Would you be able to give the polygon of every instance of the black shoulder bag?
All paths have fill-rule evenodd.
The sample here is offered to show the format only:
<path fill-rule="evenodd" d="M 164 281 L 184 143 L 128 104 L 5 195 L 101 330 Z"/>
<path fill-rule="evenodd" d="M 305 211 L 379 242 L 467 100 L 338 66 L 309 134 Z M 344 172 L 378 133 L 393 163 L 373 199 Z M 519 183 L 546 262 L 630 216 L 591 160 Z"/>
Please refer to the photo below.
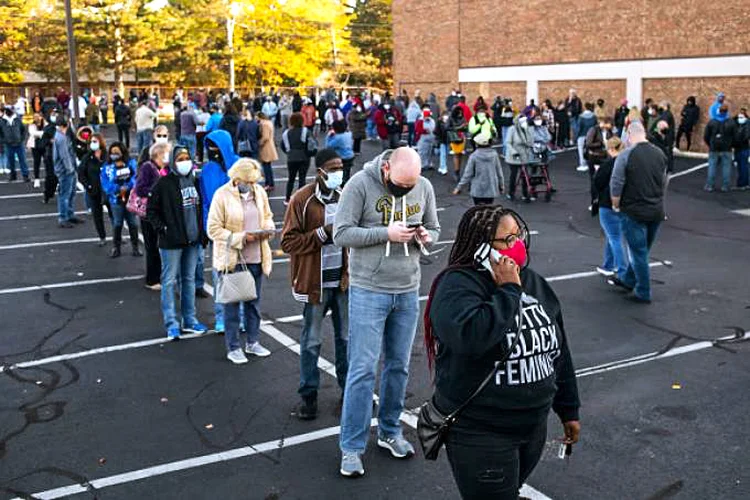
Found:
<path fill-rule="evenodd" d="M 440 412 L 435 406 L 432 398 L 423 404 L 419 411 L 417 425 L 417 434 L 426 460 L 437 460 L 440 450 L 444 444 L 451 426 L 455 423 L 462 412 L 483 390 L 492 380 L 500 367 L 506 363 L 518 344 L 522 332 L 523 320 L 523 305 L 522 300 L 519 304 L 519 321 L 517 333 L 511 346 L 508 351 L 471 395 L 457 408 L 447 416 Z"/>

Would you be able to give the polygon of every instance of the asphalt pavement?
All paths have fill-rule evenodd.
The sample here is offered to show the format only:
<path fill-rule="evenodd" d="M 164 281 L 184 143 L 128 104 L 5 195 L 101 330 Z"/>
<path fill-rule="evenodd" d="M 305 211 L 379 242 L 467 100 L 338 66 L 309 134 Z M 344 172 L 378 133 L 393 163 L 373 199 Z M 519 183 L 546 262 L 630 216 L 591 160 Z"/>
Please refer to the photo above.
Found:
<path fill-rule="evenodd" d="M 211 334 L 168 342 L 162 326 L 158 293 L 143 288 L 144 261 L 125 251 L 120 259 L 110 259 L 101 247 L 80 195 L 76 204 L 86 222 L 72 229 L 57 228 L 54 203 L 43 205 L 41 191 L 26 183 L 8 183 L 0 177 L 0 307 L 2 311 L 0 376 L 0 498 L 319 499 L 458 499 L 444 451 L 437 463 L 425 461 L 420 453 L 409 461 L 394 460 L 371 442 L 364 459 L 366 476 L 350 481 L 338 475 L 339 392 L 329 361 L 333 361 L 332 326 L 327 322 L 321 364 L 320 414 L 316 421 L 302 422 L 293 415 L 299 378 L 298 345 L 302 307 L 291 297 L 288 258 L 277 254 L 272 277 L 262 285 L 262 342 L 273 355 L 236 367 L 226 360 L 222 336 Z M 580 381 L 582 436 L 569 459 L 556 458 L 562 427 L 551 415 L 546 451 L 523 493 L 534 499 L 750 499 L 750 404 L 746 396 L 750 381 L 750 300 L 748 291 L 750 235 L 750 192 L 704 193 L 705 159 L 679 159 L 669 188 L 668 215 L 652 252 L 653 304 L 640 306 L 626 301 L 594 271 L 602 259 L 603 237 L 597 221 L 587 212 L 588 175 L 576 172 L 573 151 L 557 157 L 550 170 L 558 190 L 551 202 L 513 203 L 534 232 L 531 249 L 532 267 L 548 278 L 562 303 L 566 330 Z M 443 235 L 430 257 L 423 257 L 421 295 L 427 295 L 432 279 L 444 267 L 460 216 L 472 204 L 467 195 L 451 196 L 452 180 L 429 171 L 437 196 Z M 405 435 L 416 444 L 413 412 L 432 392 L 420 332 L 413 350 L 404 424 Z M 283 181 L 277 181 L 271 204 L 277 221 L 283 220 Z M 199 319 L 213 326 L 211 301 L 199 299 Z M 362 158 L 373 158 L 380 145 L 365 141 Z M 278 179 L 287 177 L 282 159 L 275 170 Z"/>

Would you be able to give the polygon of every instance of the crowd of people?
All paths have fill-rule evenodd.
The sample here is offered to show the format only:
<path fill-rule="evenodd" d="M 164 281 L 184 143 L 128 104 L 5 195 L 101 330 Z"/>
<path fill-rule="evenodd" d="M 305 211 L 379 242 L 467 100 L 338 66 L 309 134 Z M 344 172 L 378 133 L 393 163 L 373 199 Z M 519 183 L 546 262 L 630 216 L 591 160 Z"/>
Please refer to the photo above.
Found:
<path fill-rule="evenodd" d="M 272 353 L 260 343 L 262 284 L 273 268 L 271 243 L 275 238 L 290 257 L 292 296 L 303 305 L 297 416 L 305 421 L 317 418 L 320 385 L 318 365 L 325 317 L 330 313 L 334 334 L 336 376 L 341 393 L 340 473 L 348 478 L 364 475 L 363 454 L 367 446 L 378 363 L 384 359 L 380 380 L 377 445 L 399 459 L 416 454 L 398 423 L 404 404 L 412 347 L 419 321 L 420 256 L 428 253 L 441 234 L 434 188 L 422 171 L 433 167 L 446 176 L 451 155 L 457 195 L 468 186 L 475 205 L 462 216 L 447 267 L 434 281 L 424 315 L 425 341 L 437 387 L 431 403 L 445 415 L 460 405 L 491 371 L 496 377 L 450 432 L 445 448 L 463 498 L 514 498 L 541 456 L 550 408 L 563 422 L 566 446 L 577 442 L 580 429 L 575 371 L 565 337 L 559 301 L 547 282 L 529 267 L 529 227 L 518 213 L 495 202 L 503 194 L 513 201 L 520 172 L 543 153 L 574 146 L 579 150 L 579 169 L 590 174 L 590 211 L 599 218 L 605 237 L 603 264 L 597 270 L 632 302 L 651 303 L 649 253 L 665 215 L 665 192 L 673 161 L 672 147 L 684 136 L 690 144 L 696 114 L 695 99 L 688 99 L 678 131 L 668 103 L 646 103 L 645 113 L 623 101 L 613 117 L 604 113 L 604 102 L 582 103 L 574 91 L 555 107 L 548 99 L 538 107 L 533 101 L 520 112 L 499 95 L 489 107 L 480 96 L 471 109 L 458 91 L 452 93 L 441 108 L 436 96 L 375 94 L 338 95 L 327 91 L 319 99 L 294 93 L 258 96 L 245 102 L 237 95 L 176 92 L 173 131 L 157 122 L 158 96 L 137 95 L 135 108 L 116 96 L 114 114 L 119 140 L 108 145 L 100 128 L 85 113 L 82 126 L 73 126 L 69 107 L 57 103 L 35 112 L 28 129 L 13 108 L 6 109 L 0 128 L 9 164 L 17 159 L 27 179 L 24 144 L 31 147 L 37 181 L 41 162 L 45 164 L 44 202 L 57 195 L 60 228 L 69 228 L 82 222 L 73 209 L 80 182 L 102 247 L 107 245 L 104 214 L 110 218 L 113 236 L 109 257 L 120 258 L 123 226 L 127 223 L 133 257 L 145 256 L 145 287 L 160 293 L 164 329 L 169 340 L 213 330 L 224 335 L 227 360 L 238 365 Z M 723 189 L 728 189 L 733 150 L 738 170 L 738 187 L 746 188 L 749 130 L 744 107 L 732 118 L 720 94 L 703 137 L 710 150 L 707 190 L 712 189 L 716 170 L 722 168 Z M 288 171 L 283 228 L 276 227 L 268 193 L 274 190 L 273 163 L 279 159 L 277 146 L 285 153 Z M 383 151 L 353 176 L 353 167 L 364 140 L 379 140 Z M 195 298 L 213 299 L 213 327 L 199 321 Z M 212 256 L 213 297 L 203 289 L 205 250 Z M 508 481 L 475 481 L 483 470 L 505 470 Z M 136 127 L 135 154 L 130 149 L 130 129 Z M 524 200 L 531 201 L 526 183 L 521 181 Z M 307 176 L 312 161 L 315 174 L 311 183 Z M 503 162 L 510 170 L 507 187 Z"/>

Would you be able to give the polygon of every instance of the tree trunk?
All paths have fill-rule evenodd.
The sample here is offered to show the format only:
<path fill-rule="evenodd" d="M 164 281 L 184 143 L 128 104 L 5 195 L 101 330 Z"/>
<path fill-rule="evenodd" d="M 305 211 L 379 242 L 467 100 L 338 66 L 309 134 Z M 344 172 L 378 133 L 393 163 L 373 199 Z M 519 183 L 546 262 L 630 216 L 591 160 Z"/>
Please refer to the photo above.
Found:
<path fill-rule="evenodd" d="M 125 95 L 124 78 L 124 54 L 121 29 L 118 25 L 114 30 L 115 48 L 114 71 L 114 83 L 120 96 L 127 100 Z"/>

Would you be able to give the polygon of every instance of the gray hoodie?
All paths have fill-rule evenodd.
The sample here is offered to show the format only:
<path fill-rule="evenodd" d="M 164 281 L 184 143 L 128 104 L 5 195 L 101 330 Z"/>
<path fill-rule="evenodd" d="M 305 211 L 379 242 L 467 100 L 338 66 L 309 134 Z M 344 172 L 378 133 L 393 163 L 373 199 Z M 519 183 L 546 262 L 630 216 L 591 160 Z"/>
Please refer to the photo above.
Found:
<path fill-rule="evenodd" d="M 459 189 L 471 183 L 470 196 L 474 198 L 497 198 L 500 194 L 505 182 L 501 162 L 497 153 L 493 148 L 487 147 L 478 147 L 470 156 L 462 177 L 457 187 Z"/>
<path fill-rule="evenodd" d="M 383 293 L 405 293 L 419 290 L 421 272 L 419 263 L 420 249 L 416 242 L 400 244 L 388 241 L 388 225 L 394 221 L 421 222 L 435 243 L 439 236 L 440 230 L 433 187 L 427 179 L 420 177 L 414 188 L 404 198 L 396 198 L 388 190 L 382 178 L 381 167 L 393 151 L 387 151 L 365 165 L 363 170 L 352 177 L 343 190 L 336 215 L 333 238 L 336 246 L 350 248 L 349 269 L 351 285 L 371 291 Z"/>

